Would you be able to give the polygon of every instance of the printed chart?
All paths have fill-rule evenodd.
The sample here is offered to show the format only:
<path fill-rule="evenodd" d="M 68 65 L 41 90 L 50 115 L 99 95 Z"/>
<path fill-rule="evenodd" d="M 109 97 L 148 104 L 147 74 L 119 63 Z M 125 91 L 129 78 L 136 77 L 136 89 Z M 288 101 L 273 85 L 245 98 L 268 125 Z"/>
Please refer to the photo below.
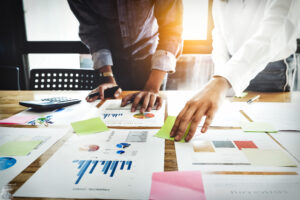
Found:
<path fill-rule="evenodd" d="M 90 160 L 74 160 L 73 163 L 77 163 L 79 171 L 77 175 L 78 177 L 75 183 L 76 184 L 78 184 L 84 175 L 87 170 L 89 169 L 88 175 L 89 174 L 93 174 L 94 171 L 96 171 L 105 175 L 107 174 L 111 177 L 113 177 L 114 176 L 117 169 L 118 169 L 119 173 L 121 171 L 127 171 L 131 170 L 132 162 L 133 161 L 122 161 L 116 160 L 112 161 Z M 102 168 L 102 170 L 95 170 L 97 166 L 101 166 Z M 119 169 L 118 167 L 119 164 Z"/>
<path fill-rule="evenodd" d="M 245 133 L 240 130 L 210 130 L 205 134 L 196 135 L 190 143 L 175 143 L 178 166 L 179 170 L 186 170 L 205 169 L 209 166 L 218 166 L 221 168 L 231 166 L 259 166 L 282 167 L 297 167 L 297 162 L 275 142 L 267 135 L 263 133 L 261 134 Z"/>
<path fill-rule="evenodd" d="M 155 108 L 150 112 L 140 113 L 138 108 L 136 112 L 131 112 L 131 104 L 124 107 L 121 107 L 121 100 L 107 100 L 100 108 L 100 109 L 94 111 L 94 113 L 90 113 L 91 117 L 98 117 L 100 116 L 107 126 L 116 126 L 139 127 L 159 127 L 163 125 L 164 121 L 165 106 L 165 102 L 163 102 L 163 106 L 158 110 L 155 110 Z"/>
<path fill-rule="evenodd" d="M 164 140 L 152 136 L 159 130 L 153 129 L 149 130 L 141 129 L 127 129 L 123 130 L 117 129 L 112 129 L 109 131 L 83 136 L 73 135 L 20 189 L 13 195 L 20 197 L 38 197 L 61 198 L 82 198 L 86 199 L 90 198 L 119 199 L 148 199 L 150 192 L 152 173 L 162 171 L 164 166 Z M 82 146 L 91 149 L 89 145 L 96 145 L 100 147 L 95 151 L 81 150 Z M 124 153 L 117 153 L 120 151 Z"/>
<path fill-rule="evenodd" d="M 50 129 L 40 129 L 18 128 L 2 128 L 1 126 L 0 131 L 1 132 L 0 137 L 0 188 L 5 185 L 20 173 L 31 163 L 35 160 L 44 152 L 62 137 L 66 133 L 67 129 L 55 129 L 57 128 Z"/>

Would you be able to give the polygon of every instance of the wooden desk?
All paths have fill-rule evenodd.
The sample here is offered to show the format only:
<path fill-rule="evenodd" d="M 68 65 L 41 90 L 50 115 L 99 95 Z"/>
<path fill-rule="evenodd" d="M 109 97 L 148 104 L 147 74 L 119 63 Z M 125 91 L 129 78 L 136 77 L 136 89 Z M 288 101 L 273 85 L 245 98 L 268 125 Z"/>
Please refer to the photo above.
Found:
<path fill-rule="evenodd" d="M 72 97 L 76 98 L 84 96 L 89 92 L 87 91 L 0 91 L 0 119 L 6 118 L 19 112 L 25 109 L 25 107 L 19 105 L 19 101 L 39 99 L 51 96 L 65 96 Z M 46 162 L 64 143 L 72 134 L 67 134 L 34 162 L 30 165 L 20 174 L 14 179 L 10 183 L 12 186 L 12 194 L 24 183 Z M 232 101 L 245 101 L 259 94 L 261 95 L 259 102 L 300 102 L 300 92 L 288 93 L 290 92 L 280 93 L 261 93 L 249 92 L 247 96 L 243 98 L 231 98 Z M 177 166 L 176 157 L 174 146 L 174 142 L 166 140 L 165 145 L 165 160 L 164 171 L 173 171 L 177 170 Z M 165 99 L 168 94 L 175 93 L 181 93 L 181 91 L 166 91 L 161 93 Z M 123 96 L 131 92 L 123 92 Z"/>

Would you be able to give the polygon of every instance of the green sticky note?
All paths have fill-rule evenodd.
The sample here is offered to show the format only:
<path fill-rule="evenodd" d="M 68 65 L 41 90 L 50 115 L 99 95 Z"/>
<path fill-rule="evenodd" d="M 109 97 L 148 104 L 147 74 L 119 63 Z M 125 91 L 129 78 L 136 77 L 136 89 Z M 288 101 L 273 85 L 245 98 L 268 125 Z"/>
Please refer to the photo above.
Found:
<path fill-rule="evenodd" d="M 25 156 L 27 155 L 36 147 L 42 142 L 41 140 L 37 140 L 35 141 L 11 141 L 4 144 L 0 146 L 0 155 L 3 156 Z"/>
<path fill-rule="evenodd" d="M 103 121 L 98 117 L 94 118 L 93 118 L 86 120 L 79 121 L 71 123 L 71 125 L 76 133 L 80 135 L 89 134 L 100 132 L 103 132 L 109 130 Z"/>
<path fill-rule="evenodd" d="M 276 133 L 277 131 L 271 124 L 263 122 L 240 122 L 241 128 L 242 126 L 243 131 L 248 132 L 263 132 Z"/>
<path fill-rule="evenodd" d="M 243 148 L 242 151 L 245 155 L 249 161 L 252 165 L 269 166 L 289 167 L 295 167 L 297 166 L 295 162 L 294 162 L 288 157 L 287 153 L 284 152 L 280 149 L 247 149 Z"/>
<path fill-rule="evenodd" d="M 241 98 L 245 97 L 249 94 L 247 92 L 243 92 L 239 95 L 238 95 L 234 97 Z"/>
<path fill-rule="evenodd" d="M 153 136 L 157 137 L 162 138 L 170 140 L 173 140 L 174 142 L 174 138 L 170 137 L 170 133 L 175 122 L 176 118 L 175 116 L 168 116 L 164 124 L 156 135 Z M 191 125 L 191 123 L 190 122 L 187 128 L 183 138 L 179 141 L 177 141 L 183 143 L 186 141 L 184 140 L 188 133 Z"/>

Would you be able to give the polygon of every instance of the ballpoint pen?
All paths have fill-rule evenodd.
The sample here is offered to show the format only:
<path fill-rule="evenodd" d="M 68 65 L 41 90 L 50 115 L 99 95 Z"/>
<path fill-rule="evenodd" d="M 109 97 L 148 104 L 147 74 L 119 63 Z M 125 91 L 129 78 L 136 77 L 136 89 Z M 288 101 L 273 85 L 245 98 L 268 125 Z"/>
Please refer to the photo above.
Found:
<path fill-rule="evenodd" d="M 258 95 L 248 100 L 247 103 L 249 104 L 260 98 L 260 95 Z"/>

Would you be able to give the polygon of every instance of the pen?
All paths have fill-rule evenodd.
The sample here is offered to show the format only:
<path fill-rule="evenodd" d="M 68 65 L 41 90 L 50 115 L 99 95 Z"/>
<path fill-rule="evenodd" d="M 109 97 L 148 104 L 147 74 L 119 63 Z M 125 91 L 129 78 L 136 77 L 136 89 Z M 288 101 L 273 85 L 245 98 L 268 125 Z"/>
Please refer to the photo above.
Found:
<path fill-rule="evenodd" d="M 249 104 L 260 98 L 260 95 L 258 95 L 248 100 L 247 103 Z"/>

